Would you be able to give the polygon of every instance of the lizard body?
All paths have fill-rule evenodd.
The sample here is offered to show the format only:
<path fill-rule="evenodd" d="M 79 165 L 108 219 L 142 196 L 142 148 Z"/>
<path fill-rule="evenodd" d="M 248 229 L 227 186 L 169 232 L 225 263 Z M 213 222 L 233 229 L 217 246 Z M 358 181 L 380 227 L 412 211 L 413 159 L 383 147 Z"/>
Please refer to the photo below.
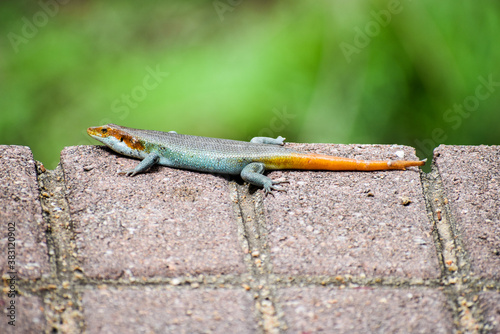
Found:
<path fill-rule="evenodd" d="M 263 187 L 266 193 L 272 190 L 284 190 L 274 185 L 281 182 L 272 180 L 263 174 L 265 170 L 297 169 L 308 170 L 355 170 L 366 171 L 399 169 L 403 170 L 407 167 L 424 165 L 425 161 L 369 161 L 345 158 L 319 154 L 299 152 L 282 146 L 284 138 L 280 137 L 276 138 L 256 137 L 250 142 L 178 134 L 174 132 L 166 132 L 134 129 L 112 124 L 87 128 L 88 134 L 118 153 L 143 160 L 134 169 L 121 173 L 132 176 L 145 171 L 155 164 L 171 167 L 206 172 L 239 175 L 246 181 L 259 187 Z"/>

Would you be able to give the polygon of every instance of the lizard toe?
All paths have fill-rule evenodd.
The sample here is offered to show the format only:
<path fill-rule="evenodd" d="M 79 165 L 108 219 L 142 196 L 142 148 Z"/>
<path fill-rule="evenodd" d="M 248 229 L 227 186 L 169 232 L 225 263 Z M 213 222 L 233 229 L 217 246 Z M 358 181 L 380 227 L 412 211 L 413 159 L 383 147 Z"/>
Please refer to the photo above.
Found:
<path fill-rule="evenodd" d="M 118 175 L 132 176 L 136 175 L 136 171 L 134 170 L 128 170 L 126 171 L 118 171 Z"/>
<path fill-rule="evenodd" d="M 284 178 L 277 178 L 279 179 L 272 180 L 272 184 L 278 184 L 285 183 L 289 183 L 289 181 Z"/>

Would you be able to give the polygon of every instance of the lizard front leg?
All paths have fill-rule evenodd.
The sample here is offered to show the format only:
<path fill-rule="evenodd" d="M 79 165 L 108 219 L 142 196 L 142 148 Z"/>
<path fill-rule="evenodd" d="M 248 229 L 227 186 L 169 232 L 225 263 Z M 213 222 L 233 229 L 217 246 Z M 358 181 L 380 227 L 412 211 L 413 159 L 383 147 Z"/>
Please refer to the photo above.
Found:
<path fill-rule="evenodd" d="M 159 161 L 160 157 L 157 152 L 153 152 L 149 154 L 133 169 L 125 171 L 119 171 L 118 174 L 122 175 L 133 176 L 139 173 L 145 172 L 148 169 L 154 165 Z"/>
<path fill-rule="evenodd" d="M 285 182 L 287 181 L 274 181 L 265 175 L 261 175 L 265 172 L 265 167 L 263 163 L 257 162 L 252 162 L 244 167 L 240 174 L 243 180 L 244 180 L 251 184 L 264 188 L 266 194 L 271 192 L 271 190 L 282 191 L 286 191 L 283 188 L 275 186 L 275 184 Z"/>
<path fill-rule="evenodd" d="M 270 144 L 277 145 L 284 145 L 284 140 L 287 139 L 280 136 L 276 137 L 278 138 L 262 137 L 255 137 L 250 140 L 251 143 Z"/>

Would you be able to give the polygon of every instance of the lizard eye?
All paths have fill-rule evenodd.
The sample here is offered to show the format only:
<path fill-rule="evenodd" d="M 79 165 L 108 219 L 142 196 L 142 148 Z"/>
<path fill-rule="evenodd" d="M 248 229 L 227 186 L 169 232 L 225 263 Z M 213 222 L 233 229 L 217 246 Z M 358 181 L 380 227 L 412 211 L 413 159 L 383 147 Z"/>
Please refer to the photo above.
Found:
<path fill-rule="evenodd" d="M 123 142 L 124 138 L 122 137 L 120 137 L 120 142 Z"/>
<path fill-rule="evenodd" d="M 107 129 L 105 128 L 104 128 L 100 131 L 103 133 L 107 133 Z"/>

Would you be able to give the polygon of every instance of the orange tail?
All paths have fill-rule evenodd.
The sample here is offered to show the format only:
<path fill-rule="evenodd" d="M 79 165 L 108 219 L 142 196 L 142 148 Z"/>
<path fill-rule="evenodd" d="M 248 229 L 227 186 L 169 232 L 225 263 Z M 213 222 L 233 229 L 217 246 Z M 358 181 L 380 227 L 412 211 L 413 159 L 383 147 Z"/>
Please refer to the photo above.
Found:
<path fill-rule="evenodd" d="M 404 170 L 408 167 L 415 166 L 421 166 L 425 164 L 426 160 L 416 161 L 404 161 L 400 160 L 396 161 L 371 161 L 352 159 L 340 157 L 318 154 L 297 154 L 288 159 L 279 159 L 281 160 L 274 165 L 280 169 L 292 169 L 315 170 L 321 170 L 344 171 L 348 170 L 355 171 L 365 171 L 388 170 Z"/>

